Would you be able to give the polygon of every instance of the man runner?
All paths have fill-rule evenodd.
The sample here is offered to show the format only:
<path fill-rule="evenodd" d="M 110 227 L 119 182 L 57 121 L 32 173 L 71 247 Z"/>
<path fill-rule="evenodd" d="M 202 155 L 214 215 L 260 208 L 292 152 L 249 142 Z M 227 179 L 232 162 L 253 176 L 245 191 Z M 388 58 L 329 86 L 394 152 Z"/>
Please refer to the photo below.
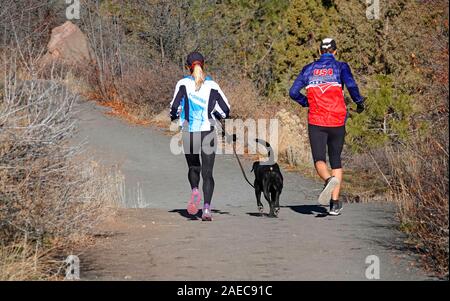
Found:
<path fill-rule="evenodd" d="M 325 182 L 323 190 L 318 198 L 318 202 L 323 205 L 330 205 L 329 215 L 339 215 L 342 210 L 342 204 L 339 200 L 340 186 L 342 182 L 343 173 L 341 161 L 341 156 L 346 132 L 345 127 L 347 116 L 347 108 L 344 100 L 343 89 L 346 85 L 352 99 L 357 105 L 357 112 L 361 113 L 364 109 L 364 98 L 360 95 L 358 87 L 354 79 L 348 64 L 335 60 L 336 50 L 336 42 L 329 37 L 321 41 L 320 47 L 321 57 L 316 61 L 304 67 L 290 89 L 290 97 L 304 107 L 309 107 L 308 116 L 308 133 L 314 162 L 317 173 Z M 327 167 L 326 160 L 327 146 L 331 169 L 331 175 Z M 306 97 L 301 92 L 302 88 L 306 88 Z"/>

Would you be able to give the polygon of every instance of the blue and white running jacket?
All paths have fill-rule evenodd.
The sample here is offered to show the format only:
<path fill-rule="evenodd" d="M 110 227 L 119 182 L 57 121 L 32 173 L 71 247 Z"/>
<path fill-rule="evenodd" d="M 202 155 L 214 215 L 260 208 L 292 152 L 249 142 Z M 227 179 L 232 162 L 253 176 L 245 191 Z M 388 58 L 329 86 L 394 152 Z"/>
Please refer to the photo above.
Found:
<path fill-rule="evenodd" d="M 173 99 L 170 105 L 171 106 L 170 115 L 172 120 L 180 118 L 180 125 L 186 131 L 192 132 L 209 131 L 213 125 L 212 121 L 229 117 L 230 106 L 228 101 L 218 84 L 208 76 L 198 92 L 195 88 L 195 79 L 191 76 L 186 76 L 177 83 Z"/>

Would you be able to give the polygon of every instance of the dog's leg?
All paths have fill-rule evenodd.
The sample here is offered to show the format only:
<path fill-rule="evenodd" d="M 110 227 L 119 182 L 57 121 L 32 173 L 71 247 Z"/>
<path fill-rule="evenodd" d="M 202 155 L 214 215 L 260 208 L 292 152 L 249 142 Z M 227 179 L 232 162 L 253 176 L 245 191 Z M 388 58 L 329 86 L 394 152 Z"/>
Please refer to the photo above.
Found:
<path fill-rule="evenodd" d="M 270 194 L 270 199 L 269 203 L 270 207 L 270 211 L 269 216 L 271 217 L 275 217 L 277 216 L 275 210 L 275 206 L 276 196 L 277 192 L 275 191 L 271 191 Z"/>
<path fill-rule="evenodd" d="M 264 208 L 262 203 L 261 202 L 261 195 L 262 191 L 261 188 L 256 181 L 254 183 L 256 199 L 257 199 L 257 203 L 258 209 L 261 214 L 264 212 Z"/>
<path fill-rule="evenodd" d="M 277 217 L 279 212 L 280 211 L 280 207 L 279 202 L 280 193 L 281 192 L 277 191 L 275 193 L 275 207 L 274 212 Z"/>

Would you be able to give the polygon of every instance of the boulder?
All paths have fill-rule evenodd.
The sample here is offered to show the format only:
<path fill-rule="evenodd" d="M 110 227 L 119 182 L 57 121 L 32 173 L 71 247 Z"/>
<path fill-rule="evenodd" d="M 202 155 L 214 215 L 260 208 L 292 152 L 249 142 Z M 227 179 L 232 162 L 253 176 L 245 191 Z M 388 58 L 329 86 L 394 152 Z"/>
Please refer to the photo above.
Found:
<path fill-rule="evenodd" d="M 78 26 L 69 21 L 67 21 L 62 25 L 55 28 L 52 31 L 50 40 L 47 46 L 47 52 L 42 59 L 41 64 L 46 65 L 56 62 L 78 67 L 88 65 L 94 62 L 91 49 L 86 35 L 80 30 Z"/>
<path fill-rule="evenodd" d="M 311 153 L 308 136 L 307 123 L 306 119 L 302 120 L 296 115 L 283 109 L 277 112 L 276 117 L 279 121 L 279 130 L 278 153 L 281 159 L 286 161 L 291 165 L 296 166 L 309 165 L 312 161 Z"/>

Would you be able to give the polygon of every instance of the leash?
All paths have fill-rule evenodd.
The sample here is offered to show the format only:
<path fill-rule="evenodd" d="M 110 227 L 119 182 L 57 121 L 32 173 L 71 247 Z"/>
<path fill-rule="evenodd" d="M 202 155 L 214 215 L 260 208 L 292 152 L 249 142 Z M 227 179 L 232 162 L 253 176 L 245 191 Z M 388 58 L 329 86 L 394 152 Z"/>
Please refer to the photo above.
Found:
<path fill-rule="evenodd" d="M 236 151 L 236 143 L 232 137 L 231 138 L 233 146 L 233 152 L 236 158 L 242 173 L 247 183 L 253 188 L 255 188 L 254 186 L 249 180 L 246 174 L 242 164 Z M 216 122 L 216 124 L 220 124 L 220 127 L 222 131 L 223 135 L 223 137 L 227 137 L 230 138 L 230 137 L 225 131 L 220 121 L 218 122 Z"/>
<path fill-rule="evenodd" d="M 248 184 L 253 188 L 255 188 L 253 184 L 249 181 L 247 177 L 244 169 L 239 158 L 239 157 L 236 152 L 236 144 L 234 140 L 233 143 L 233 151 L 235 156 L 237 160 L 243 175 Z"/>

